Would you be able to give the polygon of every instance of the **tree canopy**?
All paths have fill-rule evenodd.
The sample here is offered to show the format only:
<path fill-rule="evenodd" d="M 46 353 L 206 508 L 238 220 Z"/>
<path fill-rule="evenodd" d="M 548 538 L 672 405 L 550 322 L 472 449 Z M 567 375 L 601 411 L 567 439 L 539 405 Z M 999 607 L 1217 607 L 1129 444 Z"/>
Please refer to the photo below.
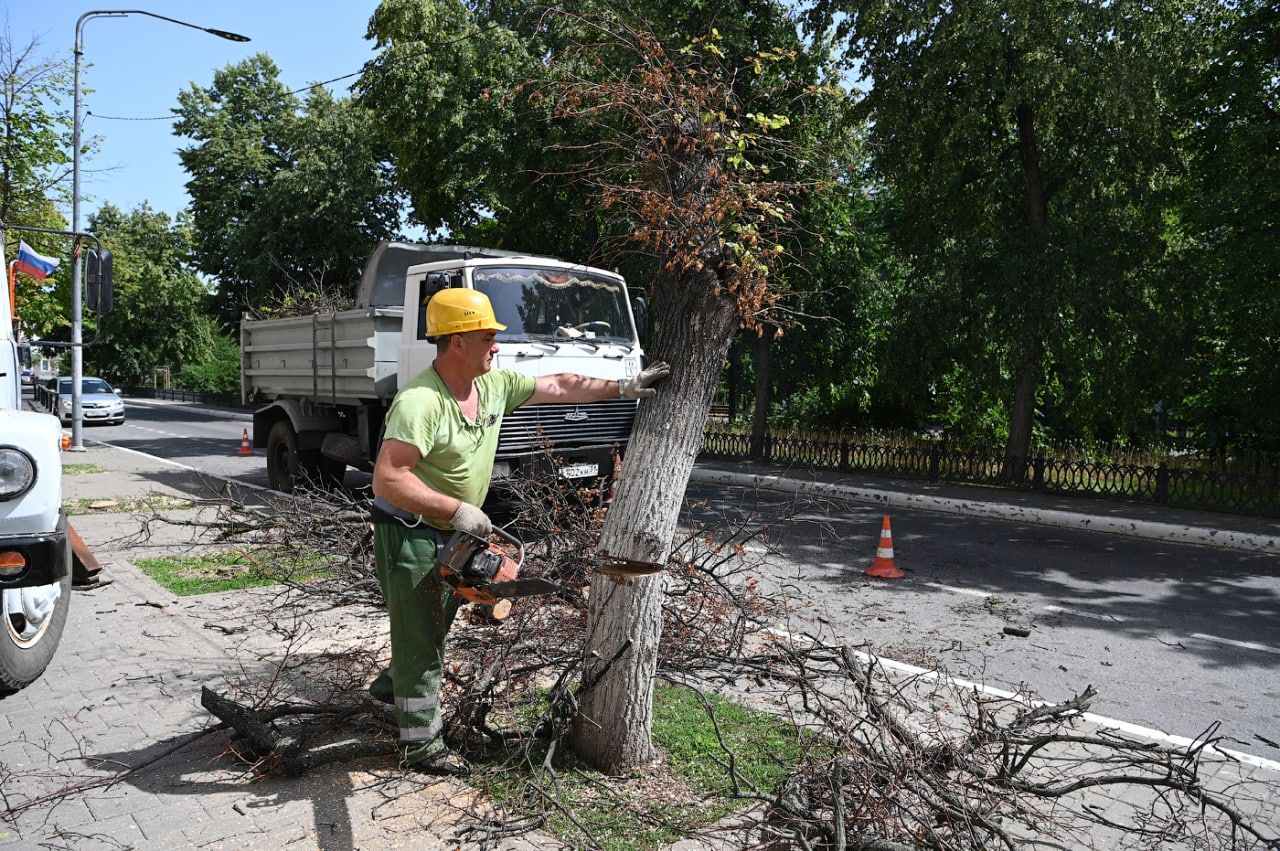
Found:
<path fill-rule="evenodd" d="M 337 99 L 318 86 L 301 100 L 280 82 L 278 66 L 263 54 L 217 71 L 209 87 L 193 85 L 179 94 L 175 132 L 193 141 L 178 153 L 188 173 L 196 268 L 216 279 L 218 313 L 226 322 L 291 288 L 353 294 L 360 270 L 376 242 L 397 234 L 400 221 L 400 202 L 390 166 L 368 110 L 348 99 Z"/>
<path fill-rule="evenodd" d="M 66 61 L 44 52 L 38 39 L 16 42 L 6 26 L 0 34 L 0 222 L 10 225 L 56 229 L 63 229 L 67 224 L 58 207 L 69 199 L 71 123 L 70 111 L 57 107 L 57 95 L 70 85 L 70 69 Z M 69 274 L 62 270 L 42 284 L 23 278 L 19 284 L 18 307 L 27 333 L 35 337 L 49 337 L 68 324 L 66 306 L 69 302 Z M 5 257 L 13 259 L 20 238 L 47 256 L 62 257 L 69 253 L 66 241 L 56 236 L 5 231 Z"/>
<path fill-rule="evenodd" d="M 1197 63 L 1196 17 L 1207 4 L 1169 0 L 1144 5 L 1051 3 L 993 0 L 960 6 L 931 1 L 907 4 L 821 2 L 813 18 L 818 32 L 833 29 L 846 40 L 846 58 L 860 71 L 866 88 L 860 110 L 867 119 L 876 177 L 893 196 L 890 232 L 915 269 L 915 291 L 900 305 L 909 324 L 898 350 L 968 412 L 1002 407 L 1007 415 L 1008 454 L 1026 458 L 1037 413 L 1066 421 L 1104 401 L 1111 417 L 1124 422 L 1155 401 L 1128 382 L 1151 352 L 1143 320 L 1160 294 L 1152 287 L 1151 266 L 1161 259 L 1164 220 L 1157 192 L 1177 164 L 1177 115 L 1169 100 L 1180 74 Z M 938 327 L 939 316 L 954 317 L 947 327 Z"/>
<path fill-rule="evenodd" d="M 155 367 L 175 367 L 207 359 L 221 333 L 217 323 L 204 309 L 209 291 L 189 265 L 191 258 L 191 227 L 184 219 L 174 223 L 167 214 L 153 211 L 145 203 L 127 214 L 108 203 L 90 217 L 89 228 L 114 255 L 115 308 L 103 318 L 98 343 L 85 348 L 84 370 L 125 386 L 151 386 Z"/>

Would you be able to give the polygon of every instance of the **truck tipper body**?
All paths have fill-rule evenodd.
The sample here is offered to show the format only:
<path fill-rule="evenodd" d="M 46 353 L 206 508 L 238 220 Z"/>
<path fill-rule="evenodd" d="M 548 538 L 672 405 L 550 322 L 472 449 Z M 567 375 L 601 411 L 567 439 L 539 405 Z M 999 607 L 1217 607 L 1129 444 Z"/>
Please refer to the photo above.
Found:
<path fill-rule="evenodd" d="M 340 478 L 348 465 L 369 470 L 377 452 L 385 416 L 397 391 L 432 363 L 436 349 L 425 333 L 425 305 L 434 293 L 449 287 L 477 288 L 490 298 L 499 322 L 509 327 L 496 338 L 500 348 L 493 365 L 535 376 L 569 372 L 607 379 L 627 378 L 639 373 L 642 354 L 633 305 L 620 274 L 548 257 L 457 246 L 383 242 L 365 265 L 354 309 L 279 319 L 244 319 L 241 324 L 243 402 L 255 406 L 253 444 L 267 451 L 268 476 L 273 487 L 289 492 L 305 481 L 323 485 Z M 637 401 L 619 398 L 588 404 L 547 404 L 519 408 L 503 419 L 494 471 L 495 483 L 549 462 L 561 477 L 580 482 L 611 474 L 613 462 L 630 437 Z"/>

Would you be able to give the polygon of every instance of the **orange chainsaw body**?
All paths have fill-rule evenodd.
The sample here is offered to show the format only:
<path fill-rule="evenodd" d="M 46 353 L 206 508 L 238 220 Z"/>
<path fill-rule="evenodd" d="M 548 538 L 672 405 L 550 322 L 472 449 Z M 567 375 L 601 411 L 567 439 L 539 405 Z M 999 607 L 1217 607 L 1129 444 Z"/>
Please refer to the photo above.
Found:
<path fill-rule="evenodd" d="M 499 599 L 487 586 L 514 581 L 518 576 L 521 564 L 499 545 L 462 532 L 455 532 L 436 559 L 440 578 L 453 589 L 454 595 L 473 603 L 493 606 Z"/>

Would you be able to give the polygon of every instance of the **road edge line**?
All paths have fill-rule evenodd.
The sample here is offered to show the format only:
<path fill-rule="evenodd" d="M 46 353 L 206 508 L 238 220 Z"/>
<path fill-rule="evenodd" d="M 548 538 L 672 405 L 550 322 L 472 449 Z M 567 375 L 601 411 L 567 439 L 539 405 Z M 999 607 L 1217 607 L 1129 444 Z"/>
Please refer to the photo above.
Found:
<path fill-rule="evenodd" d="M 1033 707 L 1053 705 L 1051 701 L 1029 699 L 1015 692 L 953 676 L 940 671 L 923 668 L 850 647 L 849 650 L 870 664 L 875 663 L 889 669 L 974 690 L 989 696 L 1015 700 Z M 1184 748 L 1195 744 L 1196 740 L 1089 712 L 1083 712 L 1078 717 L 1095 725 L 1154 742 Z M 1256 755 L 1208 744 L 1206 749 L 1241 763 L 1280 774 L 1280 762 Z M 817 640 L 807 635 L 799 635 L 774 627 L 765 627 L 765 632 L 794 643 L 815 644 Z"/>
<path fill-rule="evenodd" d="M 272 489 L 253 483 L 215 473 L 204 471 L 186 464 L 157 456 L 145 452 L 98 439 L 86 439 L 89 443 L 103 446 L 150 459 L 189 471 L 202 476 L 215 479 L 239 486 L 259 491 L 271 491 Z"/>

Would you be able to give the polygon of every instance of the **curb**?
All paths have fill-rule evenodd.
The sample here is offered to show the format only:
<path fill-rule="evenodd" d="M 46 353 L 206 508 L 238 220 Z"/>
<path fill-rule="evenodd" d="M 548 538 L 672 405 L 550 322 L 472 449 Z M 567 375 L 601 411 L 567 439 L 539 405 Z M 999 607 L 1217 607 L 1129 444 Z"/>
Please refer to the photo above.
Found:
<path fill-rule="evenodd" d="M 196 403 L 163 401 L 146 398 L 125 397 L 125 404 L 155 409 L 193 410 L 205 415 L 216 418 L 248 422 L 252 421 L 253 414 L 249 412 L 241 412 L 229 411 Z"/>
<path fill-rule="evenodd" d="M 1190 544 L 1266 554 L 1280 554 L 1280 537 L 1128 518 L 1100 516 L 1052 509 L 1044 509 L 864 488 L 820 482 L 800 481 L 779 476 L 747 474 L 694 468 L 690 480 L 704 483 L 769 489 L 795 493 L 814 493 L 891 506 L 935 511 L 943 513 L 1036 523 L 1041 525 L 1088 530 L 1180 544 Z"/>

